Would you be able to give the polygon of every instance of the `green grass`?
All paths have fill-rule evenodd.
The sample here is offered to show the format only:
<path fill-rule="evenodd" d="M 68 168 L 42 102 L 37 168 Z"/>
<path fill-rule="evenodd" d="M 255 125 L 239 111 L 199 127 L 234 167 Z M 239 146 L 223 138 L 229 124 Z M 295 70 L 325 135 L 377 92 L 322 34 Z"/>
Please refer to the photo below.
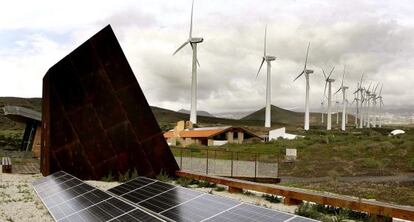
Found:
<path fill-rule="evenodd" d="M 294 140 L 279 140 L 266 143 L 228 144 L 216 148 L 209 147 L 209 158 L 226 159 L 231 159 L 233 154 L 233 159 L 245 160 L 274 161 L 284 158 L 286 148 L 296 148 L 298 152 L 298 157 L 297 161 L 290 163 L 280 162 L 280 176 L 312 177 L 329 176 L 328 171 L 335 170 L 341 176 L 387 175 L 411 172 L 414 168 L 414 130 L 410 128 L 404 129 L 406 134 L 395 137 L 388 136 L 388 132 L 392 130 L 391 128 L 384 128 L 380 129 L 353 129 L 346 132 L 336 131 L 327 132 L 324 130 L 314 130 L 307 132 L 300 130 L 295 130 L 306 138 Z M 177 147 L 172 147 L 174 155 L 178 156 L 207 157 L 206 146 L 192 146 L 190 150 Z"/>
<path fill-rule="evenodd" d="M 337 207 L 329 206 L 318 204 L 302 203 L 295 212 L 298 215 L 319 220 L 326 222 L 334 222 L 348 220 L 366 222 L 376 221 L 375 218 L 365 213 L 353 211 L 351 210 Z M 384 218 L 385 221 L 392 221 L 392 218 L 386 217 L 388 218 Z"/>

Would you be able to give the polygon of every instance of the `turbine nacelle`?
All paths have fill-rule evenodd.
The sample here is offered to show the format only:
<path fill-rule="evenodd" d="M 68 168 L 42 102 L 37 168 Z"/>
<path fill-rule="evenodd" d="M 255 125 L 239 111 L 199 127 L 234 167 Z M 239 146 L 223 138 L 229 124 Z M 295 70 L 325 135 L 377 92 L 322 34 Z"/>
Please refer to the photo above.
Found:
<path fill-rule="evenodd" d="M 269 61 L 273 61 L 276 60 L 277 57 L 268 55 L 267 55 L 263 57 L 263 59 L 269 62 Z"/>
<path fill-rule="evenodd" d="M 326 82 L 331 82 L 329 83 L 335 82 L 335 79 L 326 79 Z"/>
<path fill-rule="evenodd" d="M 191 37 L 188 41 L 188 42 L 193 43 L 199 43 L 203 42 L 204 39 L 201 37 Z"/>
<path fill-rule="evenodd" d="M 314 70 L 308 69 L 306 69 L 305 72 L 306 74 L 310 74 L 314 73 Z"/>

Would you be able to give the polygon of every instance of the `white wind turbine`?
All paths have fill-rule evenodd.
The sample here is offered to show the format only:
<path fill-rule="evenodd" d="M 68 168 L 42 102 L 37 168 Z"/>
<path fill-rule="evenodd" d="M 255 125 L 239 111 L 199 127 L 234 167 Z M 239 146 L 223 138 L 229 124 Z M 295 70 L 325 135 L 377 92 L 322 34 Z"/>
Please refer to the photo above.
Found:
<path fill-rule="evenodd" d="M 345 71 L 345 67 L 344 65 L 344 70 L 341 84 L 340 88 L 335 93 L 335 94 L 342 90 L 343 102 L 342 119 L 341 126 L 341 130 L 344 131 L 346 130 L 346 109 L 347 105 L 346 90 L 350 87 L 344 86 L 344 83 Z"/>
<path fill-rule="evenodd" d="M 383 101 L 382 92 L 383 84 L 381 84 L 381 86 L 378 97 L 377 97 L 379 100 L 379 126 L 381 129 L 382 125 L 382 109 L 384 104 Z"/>
<path fill-rule="evenodd" d="M 365 89 L 365 94 L 364 94 L 366 106 L 365 104 L 365 119 L 364 117 L 366 127 L 369 128 L 370 128 L 370 114 L 371 108 L 370 101 L 372 97 L 371 96 L 371 91 L 370 91 L 372 83 L 371 82 L 368 88 L 369 89 Z"/>
<path fill-rule="evenodd" d="M 329 75 L 327 76 L 324 71 L 323 69 L 322 69 L 325 79 L 325 83 L 324 96 L 326 93 L 326 88 L 328 84 L 328 102 L 327 119 L 327 130 L 331 130 L 331 123 L 332 125 L 331 118 L 332 94 L 332 86 L 331 88 L 332 82 L 336 81 L 335 80 L 330 78 L 335 68 L 336 67 L 333 67 Z"/>
<path fill-rule="evenodd" d="M 376 87 L 375 87 L 373 92 L 371 93 L 372 101 L 373 117 L 373 124 L 372 124 L 374 128 L 377 127 L 377 116 L 378 112 L 377 107 L 377 98 L 376 91 L 379 85 L 379 83 L 377 83 Z"/>
<path fill-rule="evenodd" d="M 190 121 L 195 124 L 197 123 L 197 63 L 199 66 L 199 63 L 197 57 L 197 44 L 203 42 L 203 38 L 201 37 L 192 37 L 193 17 L 194 0 L 192 1 L 192 5 L 191 12 L 189 39 L 187 41 L 182 44 L 173 54 L 174 55 L 189 43 L 192 48 L 193 53 L 192 66 L 192 72 L 191 93 L 191 102 L 190 117 Z"/>
<path fill-rule="evenodd" d="M 359 99 L 357 93 L 354 92 L 353 95 L 354 93 L 354 98 L 350 105 L 351 107 L 354 103 L 355 102 L 356 102 L 356 106 L 355 110 L 354 121 L 355 127 L 358 128 L 358 122 L 359 114 L 358 116 L 359 110 Z"/>
<path fill-rule="evenodd" d="M 265 117 L 265 127 L 271 127 L 271 61 L 277 60 L 275 56 L 267 55 L 266 52 L 267 31 L 267 26 L 265 27 L 264 44 L 264 54 L 262 58 L 261 64 L 257 73 L 256 78 L 257 78 L 265 61 L 266 61 L 267 67 L 267 73 L 266 92 L 266 98 Z"/>
<path fill-rule="evenodd" d="M 364 75 L 363 73 L 362 75 L 359 83 L 357 83 L 357 90 L 353 93 L 356 95 L 354 101 L 356 101 L 356 115 L 355 122 L 358 129 L 358 117 L 359 119 L 359 128 L 362 128 L 363 118 L 362 112 L 363 104 L 363 92 L 362 83 Z M 360 105 L 359 103 L 360 101 Z"/>
<path fill-rule="evenodd" d="M 309 82 L 309 75 L 313 73 L 314 73 L 314 71 L 310 69 L 307 69 L 307 64 L 308 56 L 309 52 L 310 42 L 309 42 L 307 50 L 304 68 L 303 71 L 292 81 L 296 81 L 299 78 L 304 74 L 305 74 L 306 83 L 306 87 L 305 106 L 305 115 L 304 130 L 309 130 L 309 91 L 310 87 Z M 322 118 L 323 120 L 323 117 Z"/>

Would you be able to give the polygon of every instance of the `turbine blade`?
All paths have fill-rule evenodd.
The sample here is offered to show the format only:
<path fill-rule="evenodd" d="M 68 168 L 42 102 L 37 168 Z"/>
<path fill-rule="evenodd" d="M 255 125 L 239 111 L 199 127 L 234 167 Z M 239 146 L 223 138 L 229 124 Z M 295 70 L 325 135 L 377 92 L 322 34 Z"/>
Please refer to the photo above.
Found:
<path fill-rule="evenodd" d="M 379 93 L 379 96 L 381 96 L 383 85 L 382 83 L 381 86 Z"/>
<path fill-rule="evenodd" d="M 184 42 L 173 54 L 174 55 L 179 51 L 186 45 L 190 42 L 188 41 Z"/>
<path fill-rule="evenodd" d="M 301 76 L 304 74 L 305 70 L 304 70 L 292 81 L 295 81 Z"/>
<path fill-rule="evenodd" d="M 193 19 L 193 14 L 194 0 L 192 2 L 191 15 L 190 26 L 189 39 L 193 38 L 192 37 L 192 33 Z"/>
<path fill-rule="evenodd" d="M 310 41 L 308 44 L 306 56 L 304 68 L 304 70 L 306 70 L 308 57 L 310 45 Z"/>
<path fill-rule="evenodd" d="M 379 85 L 379 82 L 378 82 L 375 88 L 373 93 L 375 93 Z"/>
<path fill-rule="evenodd" d="M 362 75 L 360 81 L 360 86 L 362 86 L 363 78 L 365 74 L 366 73 L 362 73 Z"/>
<path fill-rule="evenodd" d="M 265 27 L 264 43 L 264 56 L 266 56 L 267 41 L 267 24 Z"/>
<path fill-rule="evenodd" d="M 334 94 L 334 95 L 338 93 L 342 88 L 341 86 Z"/>
<path fill-rule="evenodd" d="M 196 58 L 196 62 L 199 68 L 200 67 L 201 67 L 199 62 L 198 59 L 199 58 Z M 193 44 L 190 43 L 191 48 L 194 50 Z"/>
<path fill-rule="evenodd" d="M 323 97 L 325 98 L 326 96 L 326 92 L 327 84 L 328 82 L 326 80 L 324 89 L 324 93 Z"/>
<path fill-rule="evenodd" d="M 344 64 L 344 68 L 343 75 L 341 83 L 341 87 L 343 87 L 344 79 L 346 66 Z"/>
<path fill-rule="evenodd" d="M 334 66 L 331 71 L 327 79 L 329 79 L 333 72 L 335 68 L 335 66 Z"/>
<path fill-rule="evenodd" d="M 325 79 L 326 81 L 327 77 L 326 74 L 323 68 L 321 68 Z"/>
<path fill-rule="evenodd" d="M 256 78 L 257 78 L 264 63 L 265 59 L 266 58 L 262 58 L 261 64 L 257 73 Z"/>

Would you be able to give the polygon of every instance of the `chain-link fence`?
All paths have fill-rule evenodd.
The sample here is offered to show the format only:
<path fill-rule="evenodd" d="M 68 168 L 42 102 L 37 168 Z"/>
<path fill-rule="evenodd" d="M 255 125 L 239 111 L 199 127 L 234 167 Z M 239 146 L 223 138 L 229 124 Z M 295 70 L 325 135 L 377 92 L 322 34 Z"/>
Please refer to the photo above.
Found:
<path fill-rule="evenodd" d="M 266 154 L 247 152 L 236 152 L 217 149 L 201 148 L 185 148 L 171 147 L 180 169 L 199 173 L 222 176 L 240 177 L 263 178 L 278 178 L 278 164 L 279 156 L 276 154 Z"/>

